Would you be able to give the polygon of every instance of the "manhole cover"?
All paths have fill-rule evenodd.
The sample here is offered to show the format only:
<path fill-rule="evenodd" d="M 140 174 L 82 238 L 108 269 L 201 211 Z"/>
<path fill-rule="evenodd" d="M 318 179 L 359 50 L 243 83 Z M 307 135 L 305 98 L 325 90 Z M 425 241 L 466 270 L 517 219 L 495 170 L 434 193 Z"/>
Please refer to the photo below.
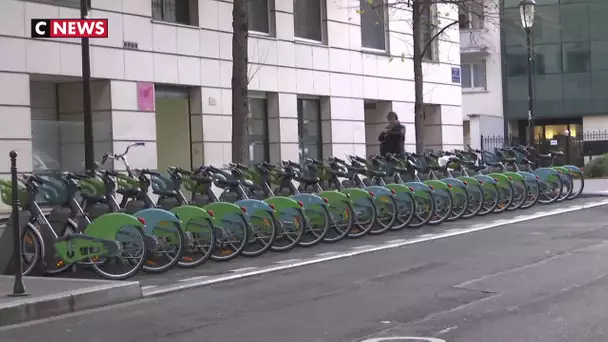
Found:
<path fill-rule="evenodd" d="M 444 340 L 435 338 L 425 337 L 401 337 L 397 336 L 399 337 L 389 337 L 375 338 L 367 339 L 361 342 L 417 342 L 447 342 Z"/>

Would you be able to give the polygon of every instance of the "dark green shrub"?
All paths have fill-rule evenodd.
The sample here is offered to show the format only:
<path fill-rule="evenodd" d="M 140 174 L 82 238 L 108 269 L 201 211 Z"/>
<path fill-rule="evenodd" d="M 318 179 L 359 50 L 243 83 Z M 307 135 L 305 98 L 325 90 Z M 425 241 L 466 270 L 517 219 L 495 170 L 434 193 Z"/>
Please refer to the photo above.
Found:
<path fill-rule="evenodd" d="M 585 165 L 584 169 L 585 173 L 585 177 L 589 178 L 604 177 L 608 177 L 608 154 L 603 154 L 603 155 L 595 157 Z"/>

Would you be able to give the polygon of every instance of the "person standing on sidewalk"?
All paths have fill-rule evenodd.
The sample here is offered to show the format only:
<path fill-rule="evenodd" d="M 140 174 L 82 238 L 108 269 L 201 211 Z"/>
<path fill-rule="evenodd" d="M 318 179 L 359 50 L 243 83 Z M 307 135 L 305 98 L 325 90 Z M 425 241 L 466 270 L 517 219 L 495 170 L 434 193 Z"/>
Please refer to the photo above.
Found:
<path fill-rule="evenodd" d="M 404 146 L 406 130 L 404 125 L 399 122 L 398 117 L 396 113 L 391 111 L 387 114 L 387 119 L 389 123 L 387 127 L 381 132 L 378 138 L 380 142 L 380 154 L 384 156 L 389 153 L 401 155 L 405 154 Z"/>

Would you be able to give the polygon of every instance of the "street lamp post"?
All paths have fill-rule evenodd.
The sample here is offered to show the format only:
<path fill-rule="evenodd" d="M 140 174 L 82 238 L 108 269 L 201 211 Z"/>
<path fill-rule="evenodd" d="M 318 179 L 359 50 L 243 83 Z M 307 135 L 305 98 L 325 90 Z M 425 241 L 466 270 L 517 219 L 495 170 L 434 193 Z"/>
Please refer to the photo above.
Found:
<path fill-rule="evenodd" d="M 535 13 L 535 0 L 520 0 L 519 6 L 522 25 L 526 33 L 527 53 L 528 61 L 527 65 L 528 87 L 528 117 L 529 139 L 529 145 L 533 147 L 535 138 L 534 127 L 535 129 L 534 120 L 534 105 L 533 68 L 533 60 L 534 56 L 532 42 L 532 28 L 534 23 Z"/>
<path fill-rule="evenodd" d="M 92 116 L 91 91 L 91 80 L 90 57 L 90 47 L 89 38 L 82 38 L 81 41 L 82 65 L 82 80 L 83 102 L 83 113 L 84 135 L 85 170 L 88 172 L 94 169 L 95 162 L 94 157 L 93 117 Z M 81 19 L 88 19 L 89 4 L 89 0 L 80 0 L 80 9 Z"/>

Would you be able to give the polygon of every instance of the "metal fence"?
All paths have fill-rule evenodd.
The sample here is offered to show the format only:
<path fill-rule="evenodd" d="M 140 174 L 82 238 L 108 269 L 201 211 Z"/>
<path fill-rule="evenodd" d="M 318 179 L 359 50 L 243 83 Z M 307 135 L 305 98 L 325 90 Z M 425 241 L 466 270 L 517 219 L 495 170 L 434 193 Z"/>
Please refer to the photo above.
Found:
<path fill-rule="evenodd" d="M 586 157 L 591 157 L 608 153 L 608 131 L 588 131 L 569 136 L 565 135 L 556 135 L 551 138 L 540 136 L 536 137 L 535 142 L 535 147 L 539 153 L 547 153 L 553 151 L 562 151 L 565 155 L 565 163 L 583 166 Z M 485 136 L 481 135 L 481 149 L 487 151 L 494 151 L 498 148 L 520 145 L 527 145 L 527 139 L 516 135 L 500 136 Z"/>

